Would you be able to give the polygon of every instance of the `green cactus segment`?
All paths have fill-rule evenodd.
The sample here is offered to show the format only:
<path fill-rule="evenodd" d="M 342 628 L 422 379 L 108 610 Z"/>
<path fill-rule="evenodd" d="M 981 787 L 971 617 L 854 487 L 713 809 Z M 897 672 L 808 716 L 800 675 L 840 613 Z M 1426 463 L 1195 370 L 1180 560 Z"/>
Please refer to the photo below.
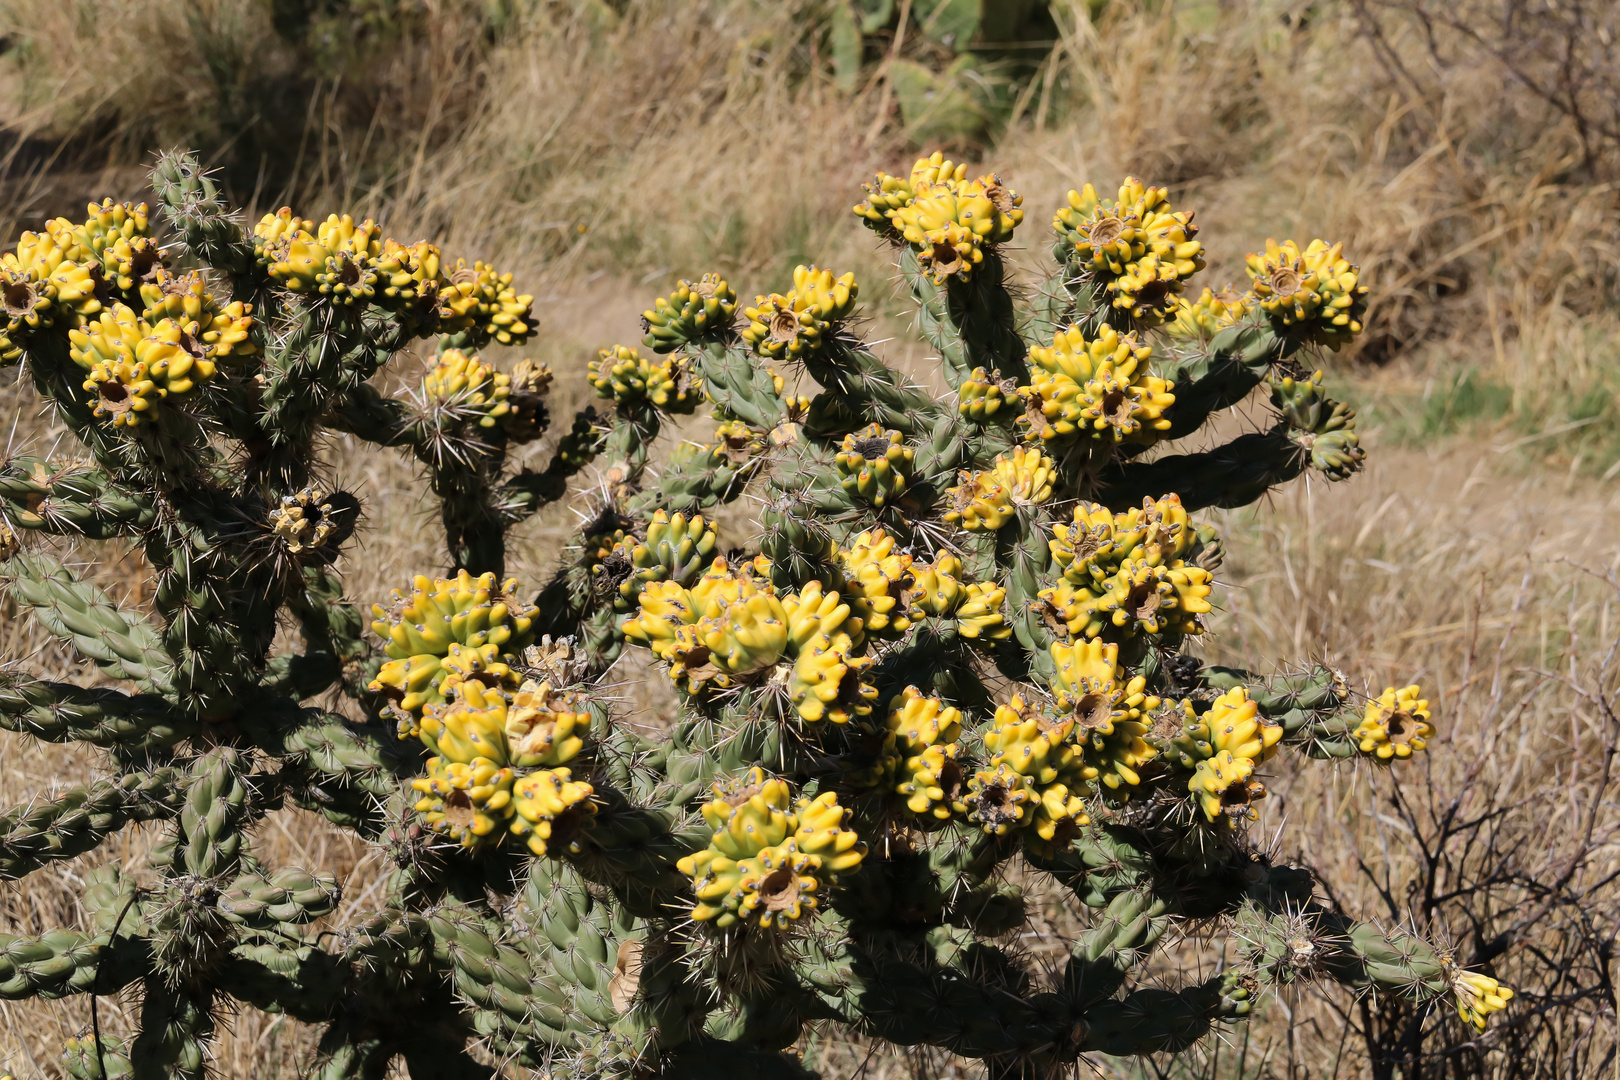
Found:
<path fill-rule="evenodd" d="M 1027 228 L 1024 200 L 994 171 L 975 177 L 939 153 L 871 181 L 855 214 L 893 249 L 934 372 L 902 372 L 861 338 L 854 276 L 800 265 L 789 289 L 743 302 L 718 274 L 682 281 L 646 308 L 639 334 L 569 365 L 598 398 L 550 431 L 549 366 L 495 354 L 535 335 L 532 302 L 509 275 L 340 213 L 306 219 L 284 208 L 245 228 L 192 156 L 164 155 L 152 177 L 165 221 L 109 200 L 23 236 L 0 260 L 0 363 L 19 363 L 89 457 L 0 463 L 0 566 L 11 601 L 115 687 L 0 675 L 0 728 L 101 749 L 98 777 L 0 813 L 0 879 L 97 851 L 131 822 L 163 829 L 143 868 L 102 863 L 83 876 L 87 930 L 0 937 L 0 998 L 140 992 L 134 1034 L 70 1041 L 62 1065 L 72 1077 L 202 1078 L 220 1019 L 248 1006 L 321 1028 L 312 1077 L 497 1077 L 470 1050 L 518 1068 L 581 1076 L 811 1076 L 790 1050 L 812 1024 L 983 1059 L 994 1076 L 1057 1075 L 1087 1053 L 1170 1054 L 1249 1014 L 1264 987 L 1308 977 L 1455 1005 L 1473 1027 L 1511 1004 L 1512 990 L 1405 933 L 1385 934 L 1314 904 L 1309 873 L 1268 863 L 1248 833 L 1272 757 L 1285 751 L 1394 769 L 1431 745 L 1435 720 L 1418 686 L 1353 701 L 1345 677 L 1321 663 L 1266 676 L 1199 664 L 1187 639 L 1221 630 L 1213 593 L 1221 541 L 1195 510 L 1247 504 L 1308 468 L 1337 480 L 1362 463 L 1351 413 L 1304 361 L 1359 332 L 1366 291 L 1337 246 L 1274 244 L 1250 259 L 1253 293 L 1189 291 L 1203 258 L 1190 213 L 1132 179 L 1112 199 L 1077 190 L 1055 217 L 1055 260 L 1034 290 L 1017 283 L 1005 251 Z M 398 452 L 420 470 L 446 553 L 365 618 L 344 585 L 365 505 L 329 485 L 336 435 Z M 252 838 L 266 816 L 293 805 L 364 839 L 388 872 L 375 889 L 345 900 L 336 878 L 260 861 Z M 1009 941 L 1030 918 L 1025 873 L 1042 871 L 1091 911 L 1055 978 L 1043 980 Z M 1153 952 L 1177 919 L 1233 930 L 1244 943 L 1236 967 L 1211 979 L 1153 986 Z M 60 562 L 56 540 L 134 542 L 153 586 L 122 604 Z M 568 498 L 580 515 L 537 597 L 502 572 L 524 521 Z M 968 69 L 929 83 L 901 63 L 890 73 L 907 119 L 969 130 Z M 1265 383 L 1275 427 L 1199 453 L 1148 456 L 1157 442 L 1191 436 Z M 920 32 L 1008 43 L 1028 12 L 919 1 Z M 615 718 L 615 687 L 638 676 L 666 683 L 669 728 L 645 732 Z M 859 33 L 893 24 L 893 4 L 844 11 L 839 71 Z M 426 366 L 399 354 L 431 336 L 439 346 Z"/>
<path fill-rule="evenodd" d="M 183 773 L 167 768 L 145 773 L 129 772 L 115 780 L 105 780 L 59 793 L 48 802 L 30 808 L 20 807 L 0 816 L 0 879 L 18 880 L 48 862 L 72 858 L 95 849 L 107 837 L 131 823 L 172 818 L 180 810 Z"/>

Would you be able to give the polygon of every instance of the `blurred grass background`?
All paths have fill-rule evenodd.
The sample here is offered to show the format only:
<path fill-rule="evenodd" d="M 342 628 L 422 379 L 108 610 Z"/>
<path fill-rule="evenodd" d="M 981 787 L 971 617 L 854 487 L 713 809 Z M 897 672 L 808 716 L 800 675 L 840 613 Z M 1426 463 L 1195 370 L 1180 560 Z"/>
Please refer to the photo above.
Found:
<path fill-rule="evenodd" d="M 1262 1078 L 1618 1076 L 1611 956 L 1617 915 L 1611 654 L 1620 553 L 1620 296 L 1620 11 L 1590 0 L 1089 0 L 71 0 L 0 0 L 0 230 L 9 237 L 98 197 L 145 198 L 143 170 L 159 147 L 195 147 L 253 216 L 289 203 L 309 217 L 344 210 L 515 271 L 543 326 L 528 352 L 560 373 L 556 412 L 585 399 L 584 364 L 595 348 L 638 337 L 637 313 L 676 278 L 721 270 L 744 295 L 781 287 L 799 261 L 856 270 L 871 331 L 897 364 L 926 372 L 888 256 L 848 214 L 862 179 L 938 146 L 995 170 L 1026 197 L 1016 261 L 1031 268 L 1045 257 L 1045 221 L 1070 187 L 1140 176 L 1196 211 L 1210 259 L 1203 283 L 1243 282 L 1242 256 L 1272 236 L 1342 240 L 1373 292 L 1366 332 L 1329 372 L 1360 412 L 1369 469 L 1342 486 L 1301 481 L 1251 510 L 1220 515 L 1230 551 L 1209 657 L 1271 671 L 1282 658 L 1324 655 L 1369 688 L 1420 680 L 1436 704 L 1440 733 L 1422 764 L 1395 777 L 1347 767 L 1275 767 L 1257 836 L 1268 850 L 1311 863 L 1348 910 L 1390 922 L 1410 917 L 1521 988 L 1517 1019 L 1476 1044 L 1454 1025 L 1334 991 L 1299 990 L 1270 1001 L 1251 1025 L 1176 1062 L 1085 1062 L 1081 1075 Z M 338 442 L 339 479 L 367 500 L 370 525 L 344 567 L 351 595 L 369 601 L 443 558 L 418 478 L 406 462 Z M 85 1001 L 0 1005 L 0 1059 L 20 1080 L 57 1076 L 60 1041 L 87 1025 Z M 365 908 L 379 868 L 363 846 L 290 811 L 265 827 L 273 858 L 348 874 L 347 914 Z M 250 1012 L 216 1046 L 221 1077 L 297 1078 L 312 1060 L 311 1032 Z M 802 1048 L 827 1077 L 978 1076 L 949 1057 L 872 1048 L 843 1032 L 816 1032 Z M 1 735 L 0 771 L 11 804 L 96 771 L 94 756 Z M 0 892 L 0 924 L 29 931 L 75 923 L 82 861 Z M 64 437 L 11 376 L 0 377 L 10 451 L 51 449 Z M 575 522 L 565 506 L 523 528 L 513 566 L 527 584 L 541 581 Z M 1034 966 L 1088 915 L 1033 880 L 1035 918 L 1021 937 Z M 30 671 L 62 674 L 74 661 L 5 608 L 3 655 Z M 139 557 L 86 543 L 75 554 L 115 596 L 142 597 Z M 669 702 L 621 666 L 616 677 L 632 720 L 657 725 Z M 1188 971 L 1221 959 L 1201 927 L 1190 927 L 1160 963 Z M 136 830 L 96 855 L 135 864 L 152 837 Z M 121 1031 L 132 1003 L 104 1002 L 101 1024 Z M 736 543 L 750 528 L 746 506 L 725 521 Z M 1401 1056 L 1416 1029 L 1428 1055 Z"/>

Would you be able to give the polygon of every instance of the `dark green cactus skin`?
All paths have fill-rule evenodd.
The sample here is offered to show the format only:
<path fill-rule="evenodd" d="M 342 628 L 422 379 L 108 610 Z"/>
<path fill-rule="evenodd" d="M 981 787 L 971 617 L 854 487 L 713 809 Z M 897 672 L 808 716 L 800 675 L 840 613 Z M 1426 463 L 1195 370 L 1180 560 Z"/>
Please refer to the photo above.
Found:
<path fill-rule="evenodd" d="M 1177 1051 L 1252 1010 L 1263 984 L 1308 975 L 1428 1000 L 1448 991 L 1442 958 L 1422 941 L 1355 923 L 1313 901 L 1310 874 L 1251 855 L 1238 832 L 1188 823 L 1186 793 L 1152 773 L 1155 793 L 1081 827 L 1066 849 L 1040 853 L 960 819 L 899 821 L 881 797 L 852 790 L 846 776 L 875 752 L 858 723 L 812 731 L 780 722 L 764 689 L 686 702 L 666 738 L 644 737 L 594 703 L 587 751 L 571 767 L 594 788 L 595 814 L 572 846 L 538 859 L 511 842 L 465 850 L 439 842 L 412 810 L 423 748 L 397 738 L 369 684 L 383 659 L 344 588 L 338 560 L 360 517 L 357 499 L 328 491 L 333 520 L 324 545 L 293 551 L 271 527 L 272 511 L 322 473 L 320 433 L 333 430 L 410 456 L 440 504 L 449 568 L 501 572 L 510 530 L 560 497 L 593 459 L 603 470 L 595 519 L 540 593 L 535 632 L 572 640 L 577 669 L 552 681 L 586 692 L 626 645 L 599 568 L 602 535 L 642 536 L 655 511 L 701 513 L 746 495 L 763 500 L 759 546 L 779 591 L 838 580 L 838 548 L 880 525 L 923 561 L 941 547 L 958 551 L 966 579 L 1004 587 L 1008 639 L 976 638 L 951 618 L 918 614 L 867 670 L 878 716 L 910 685 L 963 709 L 965 757 L 976 756 L 995 701 L 980 671 L 1040 684 L 1054 674 L 1054 629 L 1033 607 L 1055 572 L 1048 539 L 1074 497 L 1121 508 L 1177 491 L 1187 507 L 1244 505 L 1313 465 L 1302 436 L 1347 430 L 1346 410 L 1318 397 L 1285 402 L 1275 429 L 1199 453 L 1136 461 L 1135 448 L 1063 454 L 1053 499 L 1019 507 L 996 533 L 954 532 L 942 519 L 961 471 L 985 470 L 1016 445 L 1009 416 L 980 426 L 887 366 L 845 325 L 801 366 L 818 391 L 805 412 L 729 325 L 712 325 L 674 350 L 723 416 L 760 435 L 756 457 L 709 446 L 656 454 L 666 417 L 645 400 L 581 410 L 543 470 L 507 471 L 511 443 L 543 433 L 544 413 L 519 435 L 410 396 L 385 396 L 369 381 L 423 326 L 382 306 L 344 307 L 286 292 L 262 270 L 251 238 L 191 157 L 165 156 L 152 182 L 186 260 L 214 271 L 260 320 L 260 353 L 236 361 L 190 415 L 132 437 L 91 417 L 62 339 L 41 333 L 25 344 L 32 384 L 81 438 L 89 464 L 16 458 L 0 464 L 0 521 L 26 544 L 0 565 L 11 602 L 122 689 L 0 677 L 0 727 L 48 740 L 104 749 L 111 775 L 0 815 L 0 880 L 88 852 L 132 821 L 166 827 L 141 886 L 107 866 L 88 875 L 88 928 L 0 939 L 0 998 L 142 992 L 139 1034 L 71 1042 L 63 1065 L 73 1077 L 200 1078 L 220 1015 L 245 1005 L 324 1027 L 310 1077 L 379 1080 L 402 1058 L 412 1077 L 496 1077 L 466 1052 L 475 1038 L 498 1060 L 585 1077 L 811 1076 L 791 1050 L 807 1024 L 832 1022 L 903 1046 L 929 1044 L 986 1061 L 993 1077 L 1048 1076 L 1091 1050 L 1124 1056 Z M 691 882 L 675 865 L 711 837 L 695 811 L 717 783 L 759 764 L 805 793 L 837 792 L 872 851 L 798 930 L 781 938 L 750 928 L 715 934 L 691 922 Z M 1099 324 L 1091 298 L 1054 271 L 1026 314 L 993 247 L 968 282 L 932 283 L 908 248 L 895 252 L 923 334 L 953 388 L 978 368 L 1024 382 L 1030 349 L 1066 323 Z M 1271 678 L 1197 665 L 1139 642 L 1124 653 L 1157 695 L 1199 702 L 1244 685 L 1293 747 L 1318 758 L 1354 754 L 1344 679 L 1323 666 Z M 332 927 L 342 883 L 256 858 L 250 834 L 266 815 L 293 804 L 377 843 L 393 864 L 377 909 Z M 1299 346 L 1254 319 L 1170 364 L 1172 436 L 1190 434 L 1288 366 Z M 1041 991 L 999 938 L 1024 924 L 1025 898 L 1002 871 L 1020 857 L 1095 911 L 1053 988 Z M 1143 986 L 1142 967 L 1174 919 L 1229 919 L 1254 947 L 1245 968 L 1177 989 Z M 841 438 L 871 422 L 899 431 L 916 456 L 904 496 L 876 510 L 843 489 L 832 459 Z M 155 574 L 150 611 L 125 609 L 47 552 L 44 537 L 136 542 Z M 300 649 L 272 656 L 278 621 L 296 628 Z M 327 710 L 335 693 L 363 723 Z M 477 345 L 463 331 L 441 345 Z"/>

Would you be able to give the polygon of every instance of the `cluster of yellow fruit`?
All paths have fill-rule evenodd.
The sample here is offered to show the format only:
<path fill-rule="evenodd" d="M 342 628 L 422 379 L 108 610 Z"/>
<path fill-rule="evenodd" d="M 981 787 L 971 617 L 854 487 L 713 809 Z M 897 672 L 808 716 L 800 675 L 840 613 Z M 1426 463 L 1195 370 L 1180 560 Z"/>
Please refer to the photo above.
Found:
<path fill-rule="evenodd" d="M 463 259 L 446 268 L 439 248 L 427 240 L 407 245 L 382 235 L 380 226 L 368 219 L 357 223 L 349 215 L 332 215 L 320 224 L 295 216 L 289 207 L 265 216 L 254 228 L 254 247 L 260 264 L 270 277 L 294 293 L 318 296 L 346 306 L 375 304 L 393 312 L 424 334 L 467 334 L 506 345 L 521 344 L 533 333 L 532 297 L 515 292 L 512 274 L 502 274 L 480 261 L 468 266 Z"/>
<path fill-rule="evenodd" d="M 633 408 L 645 404 L 670 413 L 690 412 L 704 400 L 701 381 L 690 375 L 683 360 L 670 358 L 655 362 L 642 357 L 634 347 L 614 346 L 599 351 L 598 358 L 590 362 L 588 380 L 601 398 L 612 400 L 620 407 Z"/>
<path fill-rule="evenodd" d="M 468 417 L 475 426 L 490 431 L 498 429 L 513 441 L 522 442 L 536 437 L 542 431 L 545 416 L 544 397 L 553 378 L 549 365 L 524 359 L 517 362 L 510 373 L 501 372 L 477 356 L 454 348 L 446 348 L 422 380 L 422 396 L 425 401 Z"/>
<path fill-rule="evenodd" d="M 780 597 L 770 583 L 770 562 L 760 555 L 733 568 L 725 559 L 716 559 L 690 588 L 675 579 L 645 583 L 638 596 L 639 613 L 622 624 L 625 638 L 644 645 L 669 664 L 670 678 L 684 691 L 693 695 L 767 679 L 780 687 L 798 717 L 809 724 L 829 720 L 839 724 L 869 713 L 876 691 L 861 679 L 873 660 L 860 654 L 865 635 L 864 626 L 838 594 L 816 581 Z"/>
<path fill-rule="evenodd" d="M 23 232 L 15 249 L 0 256 L 0 305 L 5 321 L 0 333 L 0 362 L 16 361 L 35 333 L 53 328 L 67 337 L 71 359 L 85 372 L 83 386 L 95 415 L 117 426 L 135 427 L 152 416 L 154 406 L 169 398 L 182 398 L 213 378 L 220 360 L 256 351 L 249 337 L 254 325 L 251 306 L 240 302 L 220 303 L 207 289 L 200 273 L 174 274 L 167 269 L 167 259 L 150 232 L 146 205 L 106 201 L 88 206 L 89 217 L 79 224 L 60 217 L 46 223 L 41 233 Z"/>
<path fill-rule="evenodd" d="M 1088 340 L 1077 326 L 1056 333 L 1052 347 L 1031 349 L 1029 357 L 1033 371 L 1030 385 L 1018 389 L 1026 407 L 1017 420 L 1030 437 L 1058 445 L 1089 437 L 1115 443 L 1152 443 L 1172 426 L 1163 413 L 1176 401 L 1168 381 L 1148 374 L 1147 363 L 1152 347 L 1138 343 L 1133 335 L 1120 336 L 1111 328 L 1104 326 L 1094 339 Z"/>
<path fill-rule="evenodd" d="M 940 152 L 916 162 L 909 176 L 904 179 L 879 173 L 872 182 L 863 185 L 869 197 L 853 211 L 882 236 L 902 238 L 915 254 L 920 268 L 938 285 L 952 279 L 967 281 L 984 260 L 986 245 L 1006 242 L 1023 219 L 1022 198 L 992 174 L 969 181 L 965 165 L 949 162 Z"/>
<path fill-rule="evenodd" d="M 1006 590 L 994 582 L 966 582 L 961 559 L 941 549 L 931 562 L 919 563 L 914 556 L 896 550 L 895 539 L 883 528 L 874 528 L 857 535 L 848 549 L 838 548 L 835 558 L 842 577 L 832 583 L 834 590 L 845 598 L 869 636 L 896 637 L 920 620 L 931 617 L 949 621 L 957 634 L 966 639 L 992 641 L 1008 638 L 1011 632 L 1001 613 Z"/>
<path fill-rule="evenodd" d="M 1021 511 L 1032 512 L 1051 498 L 1056 474 L 1056 464 L 1037 448 L 1017 447 L 998 456 L 990 469 L 971 472 L 964 470 L 958 473 L 958 485 L 947 489 L 949 508 L 943 516 L 945 521 L 957 523 L 965 530 L 992 532 L 999 529 Z"/>
<path fill-rule="evenodd" d="M 395 592 L 390 608 L 374 607 L 373 630 L 383 638 L 389 658 L 369 688 L 388 698 L 402 738 L 419 737 L 434 753 L 425 776 L 412 781 L 421 796 L 415 807 L 429 826 L 468 847 L 496 841 L 506 832 L 523 839 L 537 855 L 571 848 L 594 810 L 591 785 L 573 779 L 567 765 L 583 751 L 591 720 L 585 700 L 548 682 L 520 678 L 513 667 L 530 641 L 537 608 L 516 601 L 517 581 L 498 584 L 493 573 L 475 577 L 462 570 L 455 579 L 416 578 L 411 593 Z"/>
<path fill-rule="evenodd" d="M 852 272 L 835 278 L 831 271 L 811 266 L 797 266 L 794 271 L 794 288 L 785 294 L 761 295 L 743 314 L 750 321 L 741 333 L 744 341 L 762 357 L 796 360 L 814 355 L 825 349 L 835 335 L 837 327 L 853 313 L 858 291 Z"/>
<path fill-rule="evenodd" d="M 1050 551 L 1063 576 L 1039 594 L 1048 614 L 1073 637 L 1095 638 L 1101 635 L 1131 637 L 1141 634 L 1172 637 L 1202 633 L 1199 617 L 1211 611 L 1212 574 L 1206 564 L 1219 558 L 1212 529 L 1195 530 L 1177 495 L 1171 494 L 1117 514 L 1098 504 L 1082 502 L 1074 509 L 1071 522 L 1054 524 Z"/>
<path fill-rule="evenodd" d="M 708 846 L 679 860 L 677 869 L 692 878 L 697 899 L 691 918 L 725 928 L 740 922 L 766 929 L 783 928 L 815 910 L 838 875 L 857 868 L 868 850 L 855 833 L 841 828 L 849 813 L 830 792 L 794 801 L 786 781 L 766 776 L 757 766 L 741 779 L 714 784 L 714 798 L 701 808 L 703 819 L 714 831 Z"/>

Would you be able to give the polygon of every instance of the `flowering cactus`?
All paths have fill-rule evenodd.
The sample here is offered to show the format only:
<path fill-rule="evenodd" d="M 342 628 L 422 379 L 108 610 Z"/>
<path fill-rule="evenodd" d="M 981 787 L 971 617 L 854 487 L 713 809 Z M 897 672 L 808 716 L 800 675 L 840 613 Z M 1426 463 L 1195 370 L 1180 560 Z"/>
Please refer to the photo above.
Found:
<path fill-rule="evenodd" d="M 12 602 L 121 687 L 0 677 L 0 725 L 106 750 L 106 777 L 0 816 L 0 876 L 13 879 L 89 851 L 131 821 L 163 823 L 144 885 L 109 864 L 86 877 L 84 928 L 0 938 L 0 997 L 142 992 L 139 1032 L 128 1044 L 96 1031 L 65 1047 L 71 1076 L 204 1077 L 219 1015 L 247 1005 L 324 1027 L 312 1077 L 380 1077 L 401 1057 L 413 1076 L 499 1076 L 467 1053 L 476 1039 L 498 1060 L 580 1076 L 804 1075 L 789 1050 L 811 1022 L 987 1060 L 994 1076 L 1052 1075 L 1084 1053 L 1171 1053 L 1250 1013 L 1267 984 L 1307 976 L 1455 1007 L 1471 1026 L 1510 1006 L 1513 991 L 1410 935 L 1362 924 L 1315 901 L 1309 872 L 1258 855 L 1245 834 L 1279 753 L 1402 768 L 1436 733 L 1417 686 L 1360 699 L 1325 665 L 1273 678 L 1199 664 L 1186 643 L 1218 628 L 1220 541 L 1198 510 L 1244 505 L 1308 470 L 1339 480 L 1362 463 L 1351 413 L 1301 355 L 1355 335 L 1365 290 L 1338 246 L 1274 244 L 1250 259 L 1254 293 L 1185 295 L 1203 260 L 1191 215 L 1133 179 L 1108 201 L 1088 186 L 1056 214 L 1056 267 L 1033 289 L 1012 288 L 1002 250 L 1026 224 L 1023 197 L 936 154 L 901 178 L 878 175 L 856 213 L 892 246 L 945 390 L 925 389 L 886 365 L 857 335 L 854 276 L 803 266 L 789 289 L 743 305 L 717 275 L 683 283 L 647 310 L 642 344 L 601 349 L 587 375 L 603 404 L 576 414 L 544 470 L 507 470 L 507 447 L 544 436 L 550 371 L 523 360 L 504 370 L 484 349 L 531 338 L 536 321 L 511 276 L 337 214 L 318 225 L 285 210 L 244 229 L 189 156 L 163 158 L 152 179 L 177 245 L 155 243 L 146 207 L 100 203 L 83 224 L 55 220 L 0 258 L 4 347 L 84 445 L 73 462 L 12 458 L 0 468 L 0 567 Z M 340 575 L 361 504 L 323 481 L 323 429 L 401 450 L 422 465 L 442 509 L 448 576 L 411 575 L 366 626 Z M 290 803 L 376 843 L 392 868 L 375 909 L 332 927 L 340 882 L 258 861 L 253 825 Z M 1046 874 L 1098 913 L 1050 990 L 1036 991 L 1017 954 L 994 943 L 1025 921 L 1024 893 L 1003 870 Z M 579 540 L 537 595 L 503 576 L 507 535 L 595 460 L 603 466 Z M 1141 970 L 1173 919 L 1234 926 L 1248 945 L 1237 968 L 1174 988 L 1147 986 Z M 150 610 L 119 606 L 50 553 L 54 536 L 136 542 L 157 579 Z M 664 736 L 617 724 L 599 680 L 624 649 L 645 649 L 680 701 Z M 1208 450 L 1144 456 L 1265 385 L 1276 422 Z M 417 391 L 390 397 L 370 379 L 414 340 L 433 338 L 439 355 Z M 656 452 L 665 418 L 708 403 L 716 441 Z M 761 507 L 757 547 L 719 533 L 714 510 L 750 494 Z M 290 622 L 302 640 L 277 654 L 277 628 Z"/>

